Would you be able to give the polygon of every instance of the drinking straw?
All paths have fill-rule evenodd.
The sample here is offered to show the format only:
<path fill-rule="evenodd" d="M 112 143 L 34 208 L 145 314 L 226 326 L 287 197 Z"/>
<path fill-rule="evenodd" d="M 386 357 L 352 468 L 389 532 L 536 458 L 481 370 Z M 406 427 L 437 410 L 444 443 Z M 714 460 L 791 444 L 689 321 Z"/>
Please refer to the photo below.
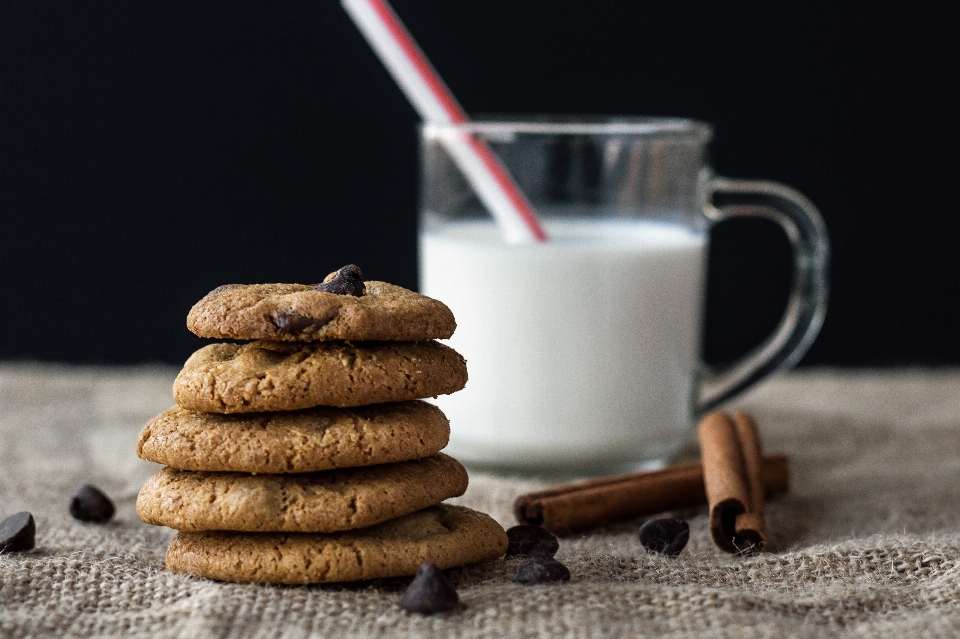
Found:
<path fill-rule="evenodd" d="M 463 124 L 469 122 L 468 117 L 386 0 L 341 0 L 342 5 L 424 121 L 439 124 Z M 468 132 L 455 130 L 441 133 L 440 140 L 483 203 L 492 214 L 509 242 L 545 241 L 547 237 L 534 210 L 496 155 L 483 140 Z"/>

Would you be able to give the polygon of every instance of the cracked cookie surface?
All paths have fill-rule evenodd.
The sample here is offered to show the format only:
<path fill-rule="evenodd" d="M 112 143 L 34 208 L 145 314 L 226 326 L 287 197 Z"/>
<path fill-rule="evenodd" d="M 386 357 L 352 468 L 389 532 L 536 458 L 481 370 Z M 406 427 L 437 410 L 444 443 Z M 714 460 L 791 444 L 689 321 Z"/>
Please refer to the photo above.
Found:
<path fill-rule="evenodd" d="M 174 407 L 153 418 L 143 429 L 138 439 L 137 453 L 140 458 L 185 470 L 206 471 L 233 471 L 253 473 L 302 473 L 339 468 L 363 466 L 422 458 L 438 452 L 447 445 L 450 431 L 448 421 L 437 406 L 420 401 L 407 401 L 348 408 L 320 407 L 298 411 L 236 414 L 230 415 L 200 412 Z"/>
<path fill-rule="evenodd" d="M 467 486 L 467 473 L 457 461 L 443 453 L 422 459 L 368 467 L 290 475 L 253 475 L 242 473 L 185 471 L 167 467 L 155 474 L 141 488 L 136 504 L 138 514 L 144 522 L 185 531 L 223 530 L 255 532 L 332 532 L 366 527 L 437 504 L 446 499 L 462 495 Z"/>
<path fill-rule="evenodd" d="M 488 515 L 460 506 L 441 504 L 366 529 L 332 534 L 288 533 L 179 532 L 172 541 L 166 554 L 166 566 L 170 570 L 223 581 L 296 584 L 340 582 L 413 575 L 421 563 L 429 561 L 444 569 L 492 559 L 504 554 L 508 542 L 503 528 Z"/>
<path fill-rule="evenodd" d="M 419 341 L 449 338 L 457 327 L 452 312 L 442 302 L 385 282 L 367 281 L 363 296 L 342 295 L 315 290 L 312 285 L 292 284 L 234 284 L 218 287 L 195 304 L 188 314 L 187 328 L 201 337 L 224 339 L 266 339 L 280 341 L 347 340 L 374 340 Z"/>
<path fill-rule="evenodd" d="M 203 412 L 236 413 L 295 410 L 317 406 L 351 407 L 369 404 L 417 399 L 452 393 L 463 388 L 467 380 L 466 362 L 456 351 L 437 342 L 324 342 L 302 343 L 258 341 L 246 344 L 212 344 L 198 350 L 188 360 L 174 382 L 174 399 L 180 407 Z"/>

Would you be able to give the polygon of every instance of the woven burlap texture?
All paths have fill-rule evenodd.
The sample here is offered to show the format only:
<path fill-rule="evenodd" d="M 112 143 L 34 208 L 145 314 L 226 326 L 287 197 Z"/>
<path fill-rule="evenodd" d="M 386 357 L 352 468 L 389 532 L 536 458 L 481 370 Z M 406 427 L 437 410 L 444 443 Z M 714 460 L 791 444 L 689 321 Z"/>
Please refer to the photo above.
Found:
<path fill-rule="evenodd" d="M 648 556 L 637 542 L 637 521 L 620 523 L 562 540 L 558 556 L 574 575 L 566 585 L 514 585 L 515 557 L 449 571 L 464 606 L 458 611 L 426 617 L 403 612 L 395 603 L 406 579 L 331 586 L 285 587 L 225 584 L 166 572 L 163 555 L 173 531 L 141 524 L 133 509 L 137 489 L 159 467 L 135 458 L 138 429 L 153 415 L 172 405 L 170 388 L 176 370 L 161 367 L 91 368 L 12 363 L 0 366 L 0 517 L 28 509 L 37 519 L 37 549 L 28 552 L 0 554 L 0 637 L 338 637 L 608 637 L 957 636 L 960 624 L 960 370 L 852 371 L 809 370 L 770 380 L 734 404 L 756 414 L 766 449 L 788 451 L 794 464 L 794 491 L 767 505 L 771 552 L 750 558 L 727 556 L 712 546 L 703 509 L 682 513 L 691 523 L 691 543 L 679 557 Z M 506 527 L 514 523 L 509 507 L 516 494 L 546 485 L 542 479 L 504 477 L 473 471 L 467 495 L 455 501 L 489 512 Z M 88 481 L 114 496 L 119 512 L 108 525 L 85 524 L 69 517 L 67 503 L 76 486 Z"/>

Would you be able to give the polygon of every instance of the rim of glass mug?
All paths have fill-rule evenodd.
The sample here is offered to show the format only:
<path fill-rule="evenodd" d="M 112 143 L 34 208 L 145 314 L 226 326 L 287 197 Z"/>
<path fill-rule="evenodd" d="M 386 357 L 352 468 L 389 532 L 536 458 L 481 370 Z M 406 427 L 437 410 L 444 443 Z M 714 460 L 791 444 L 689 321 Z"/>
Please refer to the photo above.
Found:
<path fill-rule="evenodd" d="M 708 123 L 693 119 L 666 117 L 636 116 L 525 115 L 506 114 L 502 115 L 482 115 L 469 122 L 461 123 L 436 123 L 426 122 L 421 125 L 424 137 L 431 138 L 434 132 L 456 130 L 469 133 L 498 137 L 518 134 L 624 135 L 686 137 L 700 143 L 707 143 L 713 138 L 713 127 Z"/>

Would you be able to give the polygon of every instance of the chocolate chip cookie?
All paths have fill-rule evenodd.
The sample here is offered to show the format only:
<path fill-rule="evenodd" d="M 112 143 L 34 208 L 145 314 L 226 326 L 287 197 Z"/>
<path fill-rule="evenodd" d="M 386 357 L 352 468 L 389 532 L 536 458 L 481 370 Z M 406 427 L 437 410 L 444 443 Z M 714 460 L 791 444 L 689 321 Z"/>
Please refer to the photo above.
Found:
<path fill-rule="evenodd" d="M 437 407 L 422 401 L 405 401 L 350 408 L 320 407 L 298 411 L 236 414 L 230 415 L 200 412 L 174 407 L 153 418 L 142 430 L 137 445 L 138 457 L 180 469 L 202 471 L 235 471 L 253 473 L 302 473 L 338 468 L 372 465 L 421 458 L 437 453 L 447 445 L 450 431 L 448 420 Z"/>
<path fill-rule="evenodd" d="M 504 554 L 508 540 L 501 526 L 487 515 L 464 507 L 441 504 L 361 530 L 333 534 L 307 533 L 179 532 L 172 541 L 165 556 L 168 570 L 224 581 L 297 584 L 347 581 L 413 575 L 423 562 L 433 562 L 443 569 L 493 559 Z"/>
<path fill-rule="evenodd" d="M 185 531 L 223 530 L 257 532 L 331 532 L 366 527 L 437 504 L 446 499 L 462 495 L 467 486 L 467 473 L 457 461 L 442 453 L 423 459 L 376 466 L 291 475 L 252 475 L 244 473 L 186 471 L 166 467 L 150 478 L 141 489 L 136 504 L 138 514 L 144 522 Z"/>
<path fill-rule="evenodd" d="M 365 340 L 420 341 L 449 338 L 456 328 L 454 317 L 449 308 L 441 302 L 395 285 L 377 281 L 367 281 L 363 295 L 357 296 L 316 290 L 313 285 L 293 284 L 234 284 L 222 286 L 212 291 L 194 305 L 187 317 L 187 328 L 201 337 L 240 340 L 265 339 L 278 341 Z"/>
<path fill-rule="evenodd" d="M 246 344 L 212 344 L 197 351 L 189 358 L 174 383 L 174 399 L 181 407 L 202 412 L 234 413 L 294 410 L 322 405 L 344 407 L 425 398 L 454 392 L 463 388 L 467 379 L 466 361 L 456 351 L 437 342 L 323 342 L 301 343 L 257 341 Z"/>

